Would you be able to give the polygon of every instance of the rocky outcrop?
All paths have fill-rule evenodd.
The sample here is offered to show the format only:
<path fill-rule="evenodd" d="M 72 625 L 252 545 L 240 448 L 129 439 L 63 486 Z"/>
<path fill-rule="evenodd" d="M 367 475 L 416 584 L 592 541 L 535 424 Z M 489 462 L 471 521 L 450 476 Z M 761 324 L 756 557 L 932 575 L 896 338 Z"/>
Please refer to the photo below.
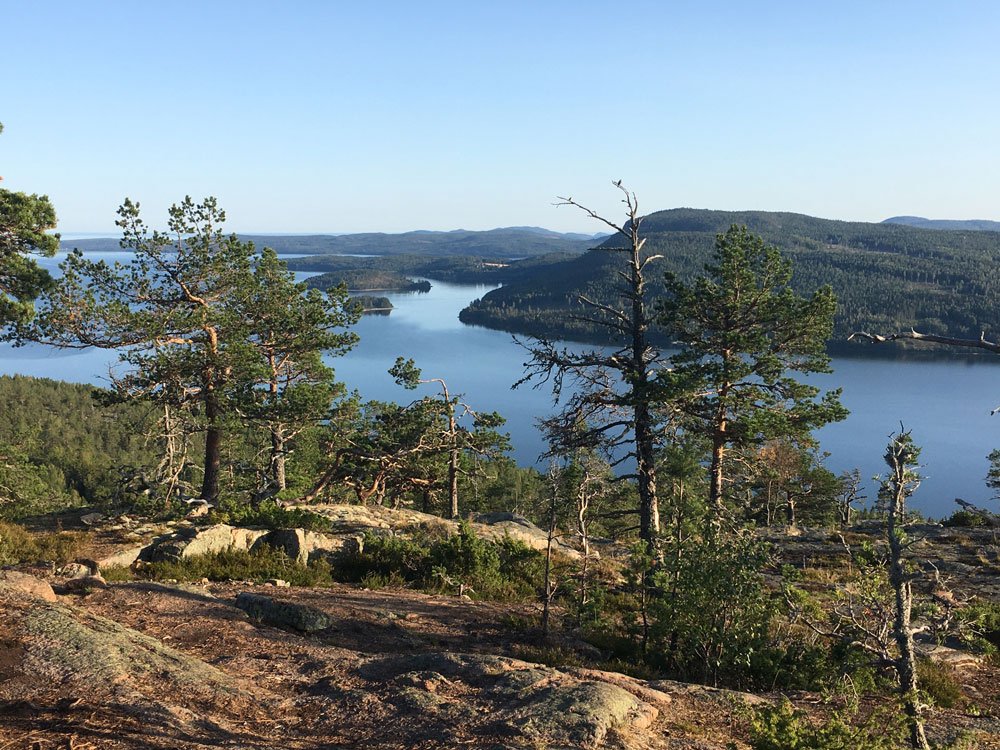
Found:
<path fill-rule="evenodd" d="M 190 557 L 221 552 L 228 550 L 248 551 L 257 540 L 268 534 L 268 530 L 234 527 L 223 523 L 203 528 L 187 528 L 157 539 L 138 555 L 138 559 L 149 562 L 166 561 L 174 561 Z"/>
<path fill-rule="evenodd" d="M 358 674 L 376 685 L 385 685 L 393 690 L 393 702 L 400 712 L 407 715 L 406 725 L 413 725 L 412 714 L 419 713 L 423 721 L 433 722 L 445 732 L 442 740 L 448 742 L 449 717 L 465 721 L 464 732 L 472 722 L 483 735 L 510 736 L 548 747 L 594 748 L 604 745 L 613 733 L 647 728 L 671 701 L 669 696 L 623 675 L 615 675 L 613 680 L 603 679 L 608 674 L 596 671 L 577 674 L 504 657 L 472 654 L 430 653 L 374 659 L 358 669 Z"/>
<path fill-rule="evenodd" d="M 99 560 L 101 568 L 128 567 L 138 560 L 145 562 L 173 561 L 230 550 L 255 551 L 265 545 L 282 550 L 291 558 L 306 565 L 320 557 L 361 551 L 366 533 L 382 534 L 447 536 L 458 532 L 459 523 L 415 511 L 353 505 L 319 505 L 305 508 L 328 519 L 332 529 L 327 533 L 298 528 L 272 530 L 235 527 L 227 524 L 218 524 L 201 528 L 189 526 L 157 538 L 145 547 L 132 547 Z M 477 514 L 470 524 L 480 537 L 495 541 L 512 538 L 535 550 L 544 550 L 548 542 L 546 533 L 523 517 L 510 513 Z M 563 556 L 574 558 L 580 556 L 576 550 L 556 540 L 553 547 Z"/>
<path fill-rule="evenodd" d="M 281 529 L 271 531 L 256 540 L 251 550 L 256 549 L 262 545 L 266 545 L 284 551 L 287 556 L 302 564 L 307 564 L 319 557 L 336 554 L 342 551 L 353 552 L 360 552 L 363 545 L 363 536 L 352 534 L 326 534 L 303 529 Z"/>

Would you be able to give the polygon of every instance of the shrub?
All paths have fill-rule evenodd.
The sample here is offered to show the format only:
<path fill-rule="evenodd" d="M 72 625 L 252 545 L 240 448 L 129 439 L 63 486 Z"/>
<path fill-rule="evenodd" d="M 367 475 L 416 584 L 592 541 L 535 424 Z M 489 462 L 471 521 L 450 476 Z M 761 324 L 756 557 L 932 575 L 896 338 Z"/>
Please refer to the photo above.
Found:
<path fill-rule="evenodd" d="M 422 588 L 440 591 L 458 586 L 480 599 L 518 600 L 535 596 L 542 574 L 543 560 L 540 554 L 520 542 L 507 538 L 494 542 L 480 538 L 467 523 L 462 523 L 457 534 L 431 542 L 423 539 L 365 534 L 361 553 L 340 555 L 335 561 L 335 575 L 341 580 L 362 583 L 371 588 L 407 584 Z"/>
<path fill-rule="evenodd" d="M 650 653 L 664 655 L 663 665 L 683 678 L 715 684 L 721 681 L 738 686 L 753 684 L 751 656 L 771 647 L 770 627 L 775 608 L 760 571 L 769 558 L 768 548 L 748 534 L 732 534 L 723 539 L 709 539 L 689 546 L 679 555 L 667 556 L 671 567 L 656 575 L 650 610 L 655 622 L 650 633 Z"/>
<path fill-rule="evenodd" d="M 0 565 L 11 565 L 49 563 L 63 564 L 71 560 L 78 554 L 81 541 L 80 535 L 67 532 L 47 533 L 32 533 L 15 524 L 0 522 Z"/>
<path fill-rule="evenodd" d="M 273 529 L 301 528 L 325 533 L 333 528 L 331 519 L 306 509 L 298 508 L 283 508 L 274 501 L 268 500 L 254 506 L 225 500 L 208 518 L 213 523 L 227 523 L 240 526 Z"/>
<path fill-rule="evenodd" d="M 230 550 L 182 559 L 175 562 L 160 562 L 144 565 L 135 573 L 135 577 L 150 580 L 200 581 L 203 577 L 213 581 L 246 580 L 262 582 L 272 579 L 282 579 L 296 586 L 314 586 L 331 584 L 332 580 L 329 563 L 322 560 L 304 565 L 287 556 L 283 551 L 263 545 L 253 552 Z"/>
<path fill-rule="evenodd" d="M 804 712 L 794 709 L 786 699 L 779 706 L 767 706 L 756 709 L 751 715 L 749 740 L 752 750 L 893 750 L 898 747 L 899 730 L 897 722 L 870 721 L 862 726 L 852 726 L 843 715 L 834 715 L 819 725 L 812 724 Z"/>
<path fill-rule="evenodd" d="M 987 526 L 987 520 L 981 515 L 962 509 L 956 511 L 948 518 L 942 521 L 942 525 L 948 527 L 964 527 L 975 528 Z"/>
<path fill-rule="evenodd" d="M 427 578 L 430 572 L 429 558 L 430 554 L 429 548 L 417 541 L 399 536 L 383 536 L 367 532 L 363 538 L 362 551 L 357 554 L 343 554 L 335 561 L 335 574 L 342 580 L 353 582 L 364 582 L 372 588 L 382 587 L 370 584 L 380 578 L 387 581 L 392 577 L 396 580 L 412 584 L 419 584 Z"/>
<path fill-rule="evenodd" d="M 933 702 L 935 706 L 943 708 L 951 708 L 960 707 L 964 701 L 957 675 L 954 669 L 950 666 L 924 659 L 918 662 L 917 667 L 918 684 L 921 691 L 925 693 Z"/>

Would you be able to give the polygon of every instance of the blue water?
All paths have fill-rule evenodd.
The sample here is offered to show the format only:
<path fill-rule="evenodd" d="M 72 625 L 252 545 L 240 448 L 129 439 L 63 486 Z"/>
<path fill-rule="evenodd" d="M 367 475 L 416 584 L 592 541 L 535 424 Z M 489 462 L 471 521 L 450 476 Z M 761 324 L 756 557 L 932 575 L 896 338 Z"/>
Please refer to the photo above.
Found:
<path fill-rule="evenodd" d="M 827 464 L 835 473 L 857 467 L 866 479 L 885 470 L 882 457 L 889 434 L 903 422 L 923 448 L 924 480 L 911 505 L 937 518 L 952 513 L 955 497 L 998 509 L 983 481 L 988 467 L 985 456 L 1000 444 L 1000 417 L 989 414 L 1000 402 L 1000 358 L 975 361 L 957 358 L 948 360 L 902 362 L 876 359 L 835 359 L 832 375 L 815 376 L 815 381 L 823 388 L 843 387 L 843 403 L 852 411 L 849 419 L 819 431 L 822 448 L 830 453 Z M 526 354 L 507 333 L 463 325 L 457 318 L 459 310 L 494 287 L 445 284 L 434 280 L 428 294 L 387 294 L 395 308 L 389 316 L 365 315 L 356 328 L 362 343 L 347 356 L 331 360 L 339 379 L 368 399 L 407 401 L 424 393 L 434 393 L 433 385 L 414 393 L 396 386 L 386 372 L 397 356 L 412 357 L 427 377 L 444 378 L 453 392 L 460 392 L 475 410 L 498 411 L 507 418 L 517 461 L 531 465 L 545 447 L 534 422 L 553 409 L 550 390 L 525 387 L 511 392 L 511 384 L 521 377 Z M 116 363 L 115 354 L 104 351 L 66 352 L 38 346 L 17 349 L 0 345 L 0 373 L 28 375 L 107 385 L 108 368 Z M 121 253 L 108 253 L 110 259 L 121 258 Z M 873 485 L 869 482 L 868 495 L 874 496 Z"/>

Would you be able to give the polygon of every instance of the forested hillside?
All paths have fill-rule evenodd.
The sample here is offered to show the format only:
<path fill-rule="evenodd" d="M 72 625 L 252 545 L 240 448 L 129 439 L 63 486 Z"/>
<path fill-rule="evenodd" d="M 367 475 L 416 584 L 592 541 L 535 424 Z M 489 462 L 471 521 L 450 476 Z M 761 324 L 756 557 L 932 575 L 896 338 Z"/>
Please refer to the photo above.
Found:
<path fill-rule="evenodd" d="M 683 279 L 693 277 L 708 259 L 718 234 L 734 224 L 743 225 L 779 248 L 794 264 L 793 287 L 804 294 L 828 283 L 839 299 L 834 335 L 834 345 L 855 330 L 889 331 L 916 326 L 922 331 L 959 336 L 975 336 L 1000 329 L 1000 313 L 995 304 L 1000 283 L 1000 233 L 984 231 L 937 231 L 887 223 L 877 224 L 825 220 L 792 213 L 736 212 L 678 209 L 651 214 L 642 224 L 647 253 L 665 255 L 658 265 Z M 606 250 L 619 242 L 612 237 L 603 246 L 533 277 L 512 281 L 463 311 L 463 322 L 536 335 L 593 339 L 600 333 L 586 322 L 574 320 L 566 313 L 580 310 L 576 300 L 581 292 L 605 301 L 613 300 L 616 282 L 613 255 Z M 661 274 L 651 273 L 654 297 L 663 291 Z"/>
<path fill-rule="evenodd" d="M 603 236 L 589 236 L 577 234 L 564 234 L 538 228 L 524 227 L 513 227 L 481 231 L 458 230 L 448 231 L 417 231 L 402 233 L 364 233 L 333 235 L 264 235 L 240 234 L 242 241 L 252 241 L 258 248 L 270 247 L 280 254 L 368 254 L 385 255 L 408 254 L 445 256 L 462 255 L 507 258 L 532 256 L 555 252 L 580 253 L 602 241 Z M 118 239 L 101 238 L 66 241 L 62 249 L 78 248 L 85 251 L 116 251 L 120 249 Z"/>
<path fill-rule="evenodd" d="M 18 376 L 1 376 L 0 381 L 0 403 L 5 404 L 0 416 L 0 515 L 23 515 L 82 502 L 90 503 L 107 500 L 127 484 L 132 470 L 155 461 L 155 446 L 146 442 L 147 429 L 155 420 L 149 404 L 104 404 L 97 397 L 99 392 L 91 386 Z"/>

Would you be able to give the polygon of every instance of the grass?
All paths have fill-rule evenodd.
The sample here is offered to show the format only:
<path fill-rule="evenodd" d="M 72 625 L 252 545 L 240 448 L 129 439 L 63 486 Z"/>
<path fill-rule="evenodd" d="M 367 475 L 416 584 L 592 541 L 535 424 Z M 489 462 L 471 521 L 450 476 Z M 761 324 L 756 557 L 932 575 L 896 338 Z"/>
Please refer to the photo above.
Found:
<path fill-rule="evenodd" d="M 108 580 L 171 580 L 191 582 L 206 579 L 213 581 L 243 580 L 261 583 L 271 579 L 282 579 L 296 586 L 317 586 L 330 585 L 333 581 L 329 564 L 322 560 L 304 565 L 287 556 L 283 551 L 265 546 L 252 552 L 231 550 L 186 558 L 173 562 L 157 562 L 144 565 L 134 572 L 121 569 L 106 571 L 105 576 Z"/>

